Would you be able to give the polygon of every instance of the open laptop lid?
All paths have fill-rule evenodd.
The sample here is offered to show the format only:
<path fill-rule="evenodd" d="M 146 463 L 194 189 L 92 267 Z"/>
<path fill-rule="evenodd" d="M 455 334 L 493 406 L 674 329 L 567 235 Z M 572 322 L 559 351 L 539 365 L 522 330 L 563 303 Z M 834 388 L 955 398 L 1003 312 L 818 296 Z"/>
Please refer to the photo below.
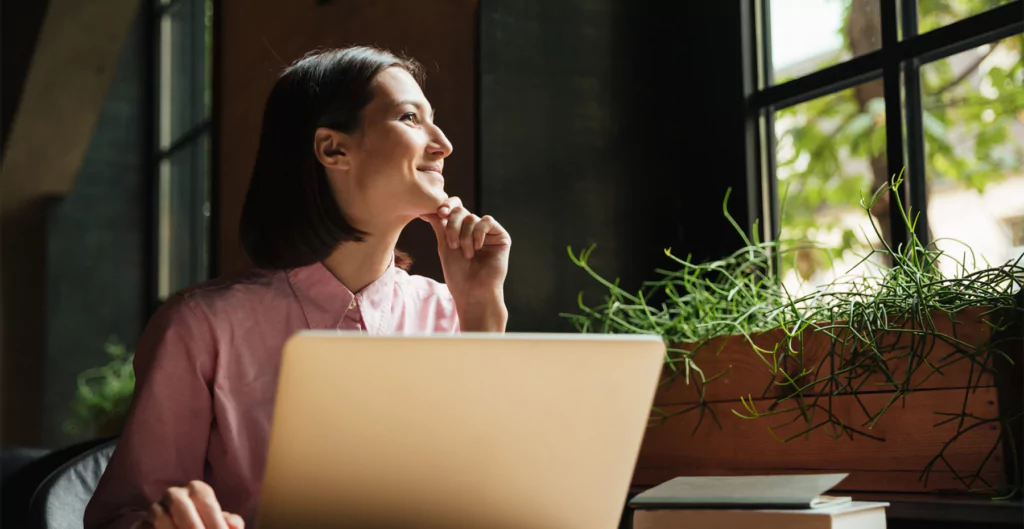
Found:
<path fill-rule="evenodd" d="M 549 334 L 464 334 L 460 336 L 381 337 L 325 331 L 306 331 L 292 337 L 284 349 L 258 523 L 260 529 L 307 527 L 458 527 L 591 529 L 616 527 L 622 511 L 665 354 L 665 344 L 656 336 Z"/>

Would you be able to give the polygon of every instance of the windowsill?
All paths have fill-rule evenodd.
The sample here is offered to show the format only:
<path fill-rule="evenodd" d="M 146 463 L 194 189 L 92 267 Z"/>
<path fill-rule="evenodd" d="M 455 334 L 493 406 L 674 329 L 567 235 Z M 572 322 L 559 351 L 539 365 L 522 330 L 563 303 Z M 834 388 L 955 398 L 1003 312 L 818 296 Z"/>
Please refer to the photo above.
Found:
<path fill-rule="evenodd" d="M 1003 501 L 992 500 L 980 495 L 950 494 L 886 493 L 845 493 L 857 500 L 868 501 L 882 501 L 890 503 L 887 513 L 887 518 L 897 520 L 931 521 L 949 523 L 1024 524 L 1024 504 L 1021 500 Z"/>

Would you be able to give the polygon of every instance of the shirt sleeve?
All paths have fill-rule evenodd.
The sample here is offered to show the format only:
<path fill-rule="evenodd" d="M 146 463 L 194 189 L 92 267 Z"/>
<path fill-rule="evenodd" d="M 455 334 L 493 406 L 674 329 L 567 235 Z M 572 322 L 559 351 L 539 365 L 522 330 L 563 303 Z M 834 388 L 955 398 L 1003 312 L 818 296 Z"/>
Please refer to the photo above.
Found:
<path fill-rule="evenodd" d="M 203 479 L 210 431 L 213 418 L 212 383 L 216 351 L 215 339 L 208 319 L 199 313 L 192 298 L 174 296 L 153 316 L 140 340 L 134 361 L 136 384 L 132 405 L 116 449 L 85 512 L 84 529 L 114 528 L 119 529 L 136 527 L 146 516 L 150 505 L 160 499 L 167 488 Z"/>
<path fill-rule="evenodd" d="M 461 332 L 460 322 L 457 313 L 457 311 L 453 317 L 453 323 L 450 330 L 451 334 L 456 335 L 460 334 Z"/>
<path fill-rule="evenodd" d="M 435 333 L 457 335 L 461 333 L 461 326 L 456 305 L 447 285 L 443 284 L 437 284 L 438 296 L 440 308 L 434 331 Z"/>

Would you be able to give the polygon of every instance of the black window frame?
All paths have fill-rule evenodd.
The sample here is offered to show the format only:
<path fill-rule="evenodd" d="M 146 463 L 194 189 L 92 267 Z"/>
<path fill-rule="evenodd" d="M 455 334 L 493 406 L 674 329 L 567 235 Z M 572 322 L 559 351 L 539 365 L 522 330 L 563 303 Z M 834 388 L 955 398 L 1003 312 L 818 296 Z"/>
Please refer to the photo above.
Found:
<path fill-rule="evenodd" d="M 173 284 L 167 292 L 161 284 L 161 268 L 168 265 L 161 260 L 161 237 L 160 233 L 161 195 L 160 177 L 161 166 L 186 149 L 200 146 L 200 142 L 209 142 L 208 154 L 205 158 L 205 185 L 208 189 L 209 217 L 205 248 L 206 256 L 204 273 L 196 273 L 189 281 L 193 283 L 207 279 L 218 271 L 218 249 L 219 217 L 217 208 L 219 191 L 217 171 L 219 137 L 216 117 L 218 87 L 216 80 L 217 64 L 217 48 L 220 0 L 208 0 L 212 5 L 212 50 L 203 59 L 202 68 L 211 63 L 206 81 L 211 85 L 211 104 L 208 112 L 185 130 L 172 131 L 168 142 L 163 146 L 160 130 L 165 125 L 161 110 L 161 70 L 163 66 L 161 25 L 166 18 L 173 16 L 173 10 L 188 2 L 197 2 L 205 6 L 207 0 L 144 0 L 141 5 L 147 22 L 149 67 L 146 72 L 148 89 L 146 105 L 147 127 L 147 169 L 151 210 L 148 229 L 150 239 L 147 269 L 151 306 L 154 310 L 177 290 Z M 200 14 L 188 21 L 193 25 L 190 31 L 192 38 L 188 45 L 193 62 L 205 52 L 205 27 Z M 186 91 L 189 95 L 187 104 L 199 109 L 205 105 L 202 94 L 205 87 L 190 87 Z"/>
<path fill-rule="evenodd" d="M 751 210 L 757 213 L 765 240 L 778 240 L 781 230 L 775 152 L 774 118 L 776 111 L 850 88 L 865 82 L 882 78 L 886 116 L 903 116 L 903 119 L 886 119 L 886 156 L 889 175 L 899 174 L 905 167 L 904 184 L 898 190 L 890 190 L 890 201 L 898 198 L 920 215 L 915 234 L 922 243 L 929 244 L 920 68 L 925 64 L 1024 32 L 1024 0 L 1017 0 L 921 34 L 917 30 L 918 0 L 879 0 L 883 44 L 879 49 L 778 85 L 772 83 L 770 0 L 747 0 L 743 2 L 745 90 L 747 111 L 746 150 L 752 161 L 748 163 L 748 186 Z M 897 207 L 889 211 L 893 248 L 904 246 L 911 238 Z"/>

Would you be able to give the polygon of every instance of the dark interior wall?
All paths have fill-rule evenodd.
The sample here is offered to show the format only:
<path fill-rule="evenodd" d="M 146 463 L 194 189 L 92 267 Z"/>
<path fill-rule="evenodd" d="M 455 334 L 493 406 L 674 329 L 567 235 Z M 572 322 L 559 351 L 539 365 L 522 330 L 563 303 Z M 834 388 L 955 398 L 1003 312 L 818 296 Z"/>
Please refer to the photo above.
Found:
<path fill-rule="evenodd" d="M 590 303 L 601 301 L 593 281 L 567 257 L 566 246 L 579 249 L 597 243 L 591 264 L 609 279 L 620 277 L 627 288 L 636 289 L 642 280 L 653 278 L 654 268 L 668 264 L 662 250 L 670 246 L 676 255 L 715 258 L 735 249 L 739 241 L 720 211 L 726 188 L 733 187 L 732 208 L 741 224 L 747 223 L 747 179 L 745 170 L 739 2 L 703 3 L 671 1 L 569 0 L 542 3 L 532 0 L 481 2 L 481 208 L 508 227 L 514 242 L 506 290 L 511 329 L 538 331 L 571 330 L 559 312 L 576 310 L 576 294 L 585 289 Z"/>
<path fill-rule="evenodd" d="M 506 290 L 511 329 L 549 331 L 565 327 L 556 314 L 573 307 L 576 294 L 586 283 L 582 272 L 574 268 L 566 254 L 567 245 L 577 250 L 597 242 L 594 264 L 603 272 L 631 279 L 641 274 L 644 239 L 663 238 L 666 231 L 648 232 L 646 214 L 637 219 L 637 181 L 643 178 L 628 150 L 632 106 L 619 79 L 627 70 L 622 67 L 623 50 L 617 41 L 616 2 L 605 0 L 568 0 L 560 2 L 508 1 L 481 4 L 481 208 L 498 219 L 511 232 L 514 241 Z"/>
<path fill-rule="evenodd" d="M 46 287 L 46 349 L 44 373 L 43 443 L 50 446 L 60 446 L 79 439 L 63 430 L 76 389 L 76 375 L 85 369 L 109 362 L 103 346 L 108 337 L 115 336 L 131 349 L 137 341 L 147 311 L 148 285 L 147 262 L 150 200 L 148 180 L 154 173 L 146 165 L 147 122 L 144 115 L 146 96 L 145 18 L 141 15 L 136 18 L 128 35 L 93 135 L 72 191 L 52 207 L 48 221 Z"/>
<path fill-rule="evenodd" d="M 6 142 L 15 111 L 28 71 L 32 56 L 48 5 L 48 0 L 40 0 L 27 2 L 14 0 L 3 0 L 0 4 L 0 64 L 2 68 L 0 75 L 0 154 Z"/>
<path fill-rule="evenodd" d="M 264 103 L 277 76 L 284 67 L 313 49 L 357 44 L 375 45 L 406 54 L 420 61 L 427 69 L 426 95 L 437 110 L 437 121 L 455 148 L 445 165 L 446 192 L 461 197 L 470 209 L 475 206 L 476 130 L 476 0 L 308 0 L 284 3 L 276 0 L 220 0 L 219 95 L 217 106 L 219 123 L 219 273 L 232 273 L 248 264 L 237 238 L 238 223 L 258 144 Z M 404 233 L 398 246 L 412 255 L 416 261 L 413 272 L 438 279 L 442 278 L 434 234 L 426 223 L 416 221 Z"/>
<path fill-rule="evenodd" d="M 741 239 L 722 214 L 722 201 L 730 188 L 729 210 L 739 224 L 747 230 L 760 215 L 761 186 L 753 179 L 753 169 L 757 162 L 757 154 L 747 146 L 753 143 L 751 123 L 747 121 L 746 100 L 753 73 L 743 49 L 747 44 L 743 29 L 747 8 L 755 2 L 748 0 L 733 0 L 710 2 L 675 2 L 660 0 L 660 4 L 673 5 L 664 18 L 660 18 L 651 32 L 655 37 L 650 49 L 672 49 L 671 55 L 654 66 L 655 80 L 649 84 L 660 94 L 654 101 L 669 99 L 679 114 L 677 127 L 682 130 L 681 155 L 676 158 L 676 176 L 683 183 L 680 192 L 681 208 L 675 213 L 681 225 L 679 249 L 702 259 L 714 259 L 732 252 L 742 245 Z"/>
<path fill-rule="evenodd" d="M 2 22 L 2 72 L 2 121 L 0 127 L 5 147 L 3 230 L 3 385 L 3 444 L 62 445 L 72 439 L 61 432 L 75 389 L 75 375 L 81 370 L 107 362 L 102 345 L 109 334 L 116 334 L 130 343 L 136 339 L 144 315 L 148 197 L 148 171 L 144 165 L 145 107 L 143 103 L 145 55 L 139 22 L 125 42 L 119 38 L 136 9 L 131 1 L 63 11 L 47 18 L 47 2 L 16 2 L 5 0 L 0 6 Z M 10 136 L 14 118 L 30 96 L 34 97 L 33 115 L 57 114 L 68 118 L 57 123 L 34 117 L 20 124 L 19 138 Z M 75 45 L 82 32 L 99 43 L 95 48 Z M 26 91 L 30 68 L 37 68 L 32 79 L 44 90 Z M 36 149 L 53 152 L 53 160 L 27 155 Z M 58 70 L 61 59 L 82 67 Z M 44 23 L 63 27 L 63 31 L 44 30 Z M 14 160 L 29 161 L 10 173 Z M 88 56 L 88 60 L 73 60 L 76 51 Z M 41 56 L 49 56 L 49 63 L 33 64 Z M 9 148 L 17 138 L 19 152 Z M 48 76 L 54 72 L 58 78 L 54 84 Z M 61 100 L 47 99 L 55 92 Z"/>
<path fill-rule="evenodd" d="M 0 164 L 2 161 L 17 105 L 26 79 L 48 4 L 48 0 L 29 2 L 2 0 L 0 4 Z M 16 343 L 4 335 L 1 363 L 3 367 L 2 416 L 4 424 L 0 428 L 0 438 L 5 444 L 13 442 L 37 441 L 41 425 L 41 389 L 42 367 L 38 357 L 28 358 L 9 354 L 9 343 Z M 19 231 L 34 230 L 39 236 L 26 240 L 27 245 L 19 245 L 19 253 L 39 257 L 45 252 L 45 242 L 39 227 L 43 225 L 42 210 L 34 215 L 20 220 L 10 228 Z M 37 316 L 28 331 L 42 334 L 43 320 Z M 3 306 L 0 311 L 32 310 L 36 305 L 29 302 L 28 307 Z M 36 278 L 21 277 L 17 281 L 31 281 Z M 10 267 L 12 263 L 0 262 L 0 267 Z M 1 328 L 0 333 L 10 334 Z"/>

